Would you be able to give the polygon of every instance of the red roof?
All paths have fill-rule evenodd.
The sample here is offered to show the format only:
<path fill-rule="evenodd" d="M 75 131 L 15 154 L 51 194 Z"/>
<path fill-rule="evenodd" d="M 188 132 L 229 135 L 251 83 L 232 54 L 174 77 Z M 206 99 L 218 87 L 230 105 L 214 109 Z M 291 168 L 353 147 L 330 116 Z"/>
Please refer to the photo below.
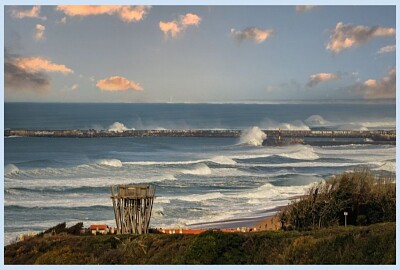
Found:
<path fill-rule="evenodd" d="M 105 224 L 102 224 L 98 225 L 92 225 L 90 226 L 90 230 L 98 230 L 96 229 L 101 230 L 106 230 L 108 226 Z"/>

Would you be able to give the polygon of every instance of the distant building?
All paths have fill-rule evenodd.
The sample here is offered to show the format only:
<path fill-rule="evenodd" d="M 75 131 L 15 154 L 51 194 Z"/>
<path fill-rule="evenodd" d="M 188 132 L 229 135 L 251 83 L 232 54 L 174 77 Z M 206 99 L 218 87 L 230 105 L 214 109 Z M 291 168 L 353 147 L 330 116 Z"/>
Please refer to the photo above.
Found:
<path fill-rule="evenodd" d="M 97 225 L 90 225 L 90 232 L 95 235 L 98 233 L 103 234 L 107 234 L 108 232 L 108 226 L 105 224 L 101 224 Z"/>

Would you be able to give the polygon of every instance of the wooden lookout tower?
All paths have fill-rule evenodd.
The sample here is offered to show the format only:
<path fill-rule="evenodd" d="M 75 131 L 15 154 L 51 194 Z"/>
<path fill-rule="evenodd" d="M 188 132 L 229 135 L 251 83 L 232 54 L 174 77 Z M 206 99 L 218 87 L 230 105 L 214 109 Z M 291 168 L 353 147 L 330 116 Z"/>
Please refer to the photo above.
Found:
<path fill-rule="evenodd" d="M 148 233 L 155 192 L 155 186 L 147 185 L 118 185 L 116 193 L 113 184 L 111 187 L 111 197 L 113 205 L 118 234 L 143 234 Z"/>

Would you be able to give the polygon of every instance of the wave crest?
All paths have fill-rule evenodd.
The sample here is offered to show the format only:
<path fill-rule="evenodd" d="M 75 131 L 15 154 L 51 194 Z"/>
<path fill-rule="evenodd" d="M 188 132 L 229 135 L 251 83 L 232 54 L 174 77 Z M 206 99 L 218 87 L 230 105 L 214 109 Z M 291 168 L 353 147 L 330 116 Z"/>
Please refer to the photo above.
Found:
<path fill-rule="evenodd" d="M 97 161 L 97 164 L 102 165 L 113 167 L 122 167 L 122 162 L 120 160 L 116 159 L 102 159 Z"/>
<path fill-rule="evenodd" d="M 180 171 L 184 174 L 197 175 L 209 175 L 211 174 L 211 170 L 207 165 L 203 164 L 198 164 L 195 169 L 189 170 L 184 170 Z"/>
<path fill-rule="evenodd" d="M 304 146 L 304 148 L 298 151 L 287 153 L 279 154 L 279 156 L 293 159 L 306 160 L 314 160 L 319 159 L 319 158 L 318 154 L 315 153 L 313 147 L 308 146 Z"/>
<path fill-rule="evenodd" d="M 4 175 L 8 176 L 15 175 L 19 174 L 20 170 L 19 169 L 16 165 L 12 164 L 7 164 L 4 168 Z"/>

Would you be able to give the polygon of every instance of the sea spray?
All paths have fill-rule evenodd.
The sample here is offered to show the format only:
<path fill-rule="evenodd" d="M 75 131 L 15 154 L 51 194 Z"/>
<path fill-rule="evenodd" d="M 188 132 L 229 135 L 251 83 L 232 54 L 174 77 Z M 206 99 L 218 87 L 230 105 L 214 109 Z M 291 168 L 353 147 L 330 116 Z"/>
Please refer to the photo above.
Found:
<path fill-rule="evenodd" d="M 130 128 L 132 129 L 126 127 L 123 123 L 118 122 L 114 122 L 111 126 L 110 125 L 108 131 L 113 132 L 121 133 L 122 132 L 129 130 L 134 130 L 134 128 Z"/>
<path fill-rule="evenodd" d="M 263 142 L 267 137 L 267 136 L 259 127 L 255 126 L 247 129 L 241 132 L 241 136 L 240 139 L 239 144 L 244 144 L 256 146 L 261 146 Z"/>
<path fill-rule="evenodd" d="M 274 130 L 274 129 L 291 130 L 310 130 L 309 126 L 308 126 L 303 122 L 299 120 L 297 120 L 290 122 L 282 122 L 280 123 L 268 118 L 265 118 L 260 124 L 261 127 L 265 129 Z"/>
<path fill-rule="evenodd" d="M 331 122 L 326 120 L 320 115 L 312 115 L 306 119 L 305 122 L 308 126 L 313 127 L 329 126 L 333 124 Z"/>

